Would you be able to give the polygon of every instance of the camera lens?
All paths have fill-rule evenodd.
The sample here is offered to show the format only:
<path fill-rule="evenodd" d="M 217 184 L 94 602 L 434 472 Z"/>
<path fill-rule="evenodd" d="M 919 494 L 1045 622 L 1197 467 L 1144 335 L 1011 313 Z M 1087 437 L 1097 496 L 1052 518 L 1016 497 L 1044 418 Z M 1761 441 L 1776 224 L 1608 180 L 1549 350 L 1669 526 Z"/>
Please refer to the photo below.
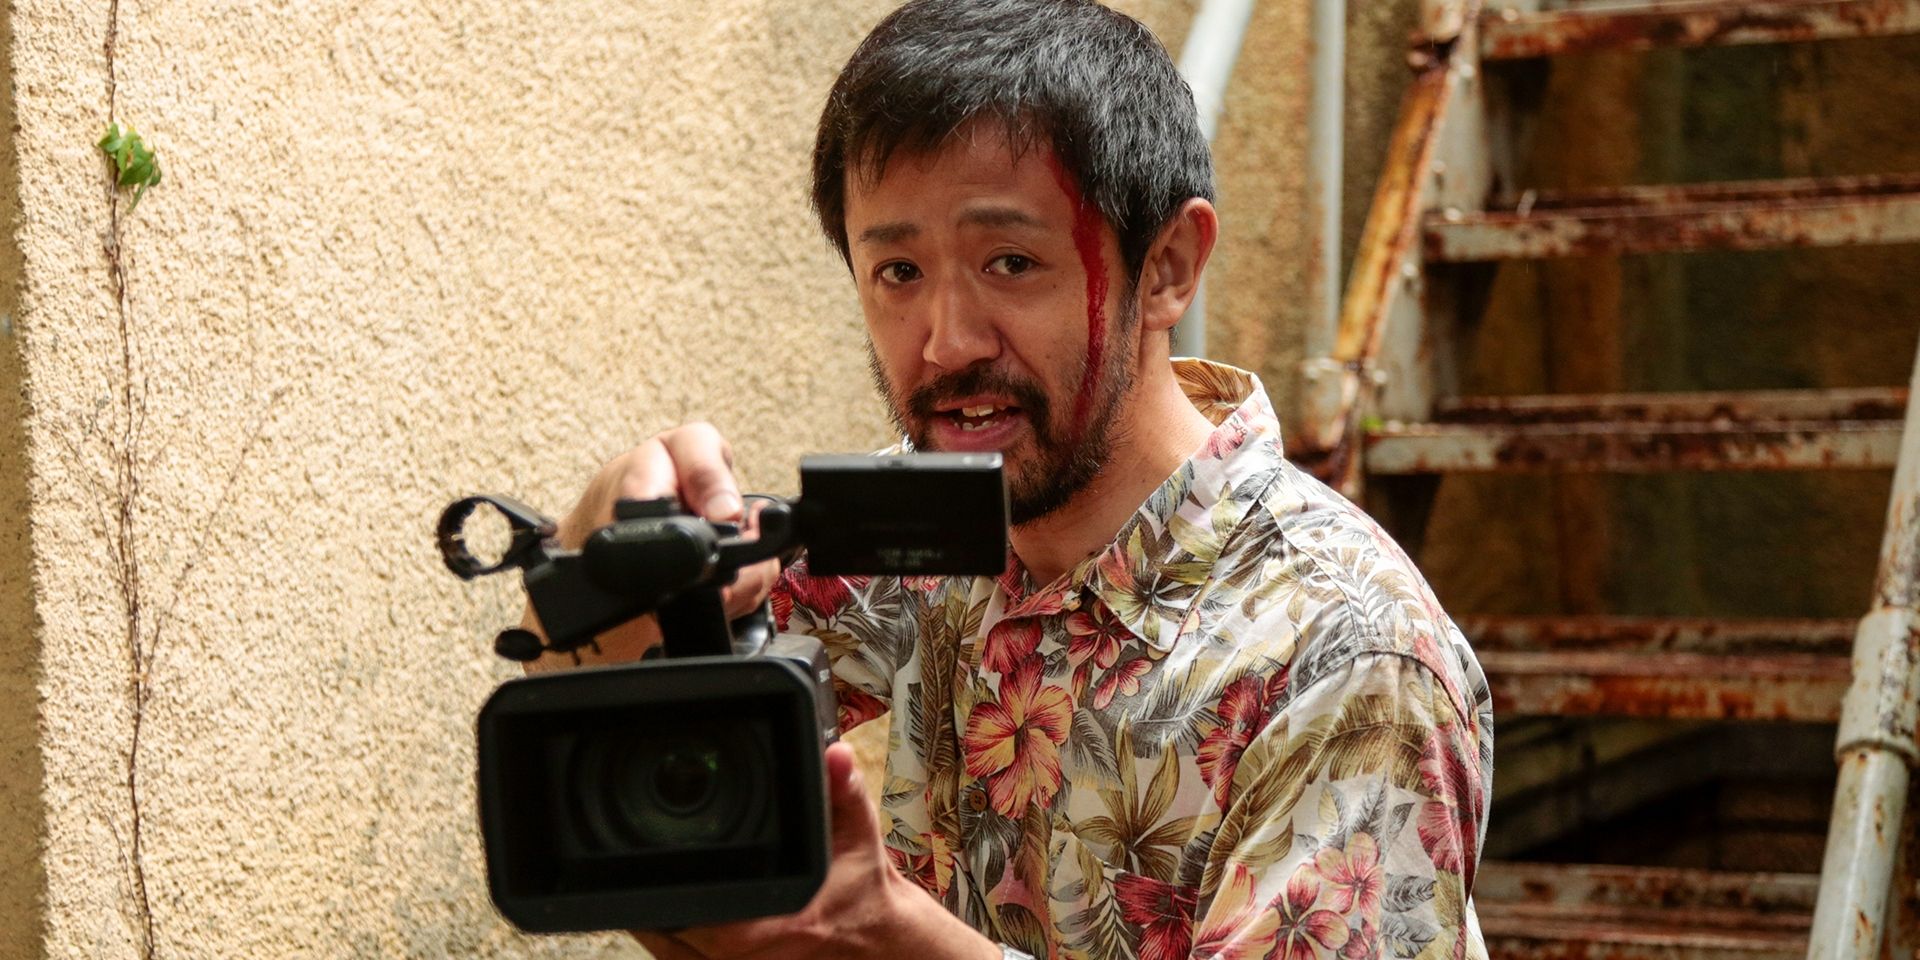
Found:
<path fill-rule="evenodd" d="M 736 841 L 760 820 L 771 776 L 771 757 L 751 731 L 738 727 L 708 733 L 663 731 L 653 735 L 619 736 L 603 733 L 583 744 L 574 769 L 574 793 L 588 833 L 608 848 L 695 846 Z"/>
<path fill-rule="evenodd" d="M 664 812 L 679 815 L 693 814 L 714 799 L 718 784 L 720 760 L 718 751 L 707 743 L 670 749 L 653 769 L 651 782 L 647 785 L 653 798 Z"/>

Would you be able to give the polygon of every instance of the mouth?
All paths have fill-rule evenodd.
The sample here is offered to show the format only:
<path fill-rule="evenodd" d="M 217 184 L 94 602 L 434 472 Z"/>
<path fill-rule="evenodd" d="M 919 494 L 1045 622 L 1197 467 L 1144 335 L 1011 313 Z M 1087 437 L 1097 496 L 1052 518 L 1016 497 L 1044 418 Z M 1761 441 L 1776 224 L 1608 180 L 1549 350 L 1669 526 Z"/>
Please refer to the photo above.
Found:
<path fill-rule="evenodd" d="M 957 451 L 979 451 L 1003 449 L 1026 419 L 1024 408 L 1008 402 L 982 398 L 971 398 L 962 402 L 938 406 L 929 419 L 939 449 Z"/>
<path fill-rule="evenodd" d="M 1021 407 L 986 403 L 941 409 L 937 413 L 963 432 L 977 432 L 990 429 L 999 421 L 1022 414 Z"/>

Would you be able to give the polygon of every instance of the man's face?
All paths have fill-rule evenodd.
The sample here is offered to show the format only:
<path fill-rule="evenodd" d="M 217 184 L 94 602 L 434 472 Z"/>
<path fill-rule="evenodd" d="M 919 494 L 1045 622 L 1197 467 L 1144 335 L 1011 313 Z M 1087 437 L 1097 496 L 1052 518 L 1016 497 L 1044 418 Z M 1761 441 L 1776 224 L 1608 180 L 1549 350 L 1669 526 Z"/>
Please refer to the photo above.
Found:
<path fill-rule="evenodd" d="M 918 449 L 928 451 L 1001 451 L 1007 459 L 1014 523 L 1027 523 L 1060 508 L 1097 475 L 1106 462 L 1138 352 L 1138 324 L 1115 233 L 1044 146 L 1015 157 L 1004 136 L 977 125 L 932 155 L 895 155 L 877 184 L 850 174 L 846 212 L 851 264 L 869 331 L 873 373 L 897 424 Z"/>

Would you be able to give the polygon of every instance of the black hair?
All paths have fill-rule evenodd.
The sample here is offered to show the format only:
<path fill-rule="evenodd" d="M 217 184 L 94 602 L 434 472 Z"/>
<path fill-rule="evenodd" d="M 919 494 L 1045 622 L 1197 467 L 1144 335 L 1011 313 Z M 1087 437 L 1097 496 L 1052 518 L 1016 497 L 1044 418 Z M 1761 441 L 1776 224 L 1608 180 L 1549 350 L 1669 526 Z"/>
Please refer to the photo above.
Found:
<path fill-rule="evenodd" d="M 845 213 L 848 172 L 878 179 L 895 151 L 928 152 L 939 149 L 955 132 L 978 118 L 1001 124 L 1017 154 L 1040 143 L 1050 146 L 1081 192 L 1117 232 L 1130 279 L 1136 282 L 1155 236 L 1190 198 L 1214 199 L 1212 163 L 1190 90 L 1159 40 L 1142 23 L 1090 0 L 912 0 L 882 20 L 850 57 L 829 95 L 819 123 L 813 162 L 813 203 L 826 235 L 850 263 Z"/>

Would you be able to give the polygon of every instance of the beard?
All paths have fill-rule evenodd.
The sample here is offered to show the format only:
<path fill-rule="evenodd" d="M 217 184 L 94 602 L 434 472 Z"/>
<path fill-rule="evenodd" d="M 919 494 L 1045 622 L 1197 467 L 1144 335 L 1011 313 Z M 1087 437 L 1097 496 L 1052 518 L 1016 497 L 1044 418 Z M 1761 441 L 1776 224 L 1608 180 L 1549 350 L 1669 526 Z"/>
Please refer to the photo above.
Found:
<path fill-rule="evenodd" d="M 1028 422 L 1033 455 L 1010 467 L 1008 479 L 1011 524 L 1018 527 L 1041 519 L 1066 506 L 1103 471 L 1125 430 L 1117 413 L 1133 379 L 1131 352 L 1134 310 L 1128 309 L 1119 326 L 1119 342 L 1111 342 L 1082 425 L 1059 423 L 1047 392 L 1036 382 L 983 363 L 935 378 L 904 397 L 897 391 L 869 341 L 868 364 L 876 389 L 886 400 L 890 419 L 917 451 L 937 452 L 930 425 L 940 403 L 978 394 L 998 394 L 1012 398 Z M 1084 382 L 1089 373 L 1084 355 L 1074 382 Z"/>

